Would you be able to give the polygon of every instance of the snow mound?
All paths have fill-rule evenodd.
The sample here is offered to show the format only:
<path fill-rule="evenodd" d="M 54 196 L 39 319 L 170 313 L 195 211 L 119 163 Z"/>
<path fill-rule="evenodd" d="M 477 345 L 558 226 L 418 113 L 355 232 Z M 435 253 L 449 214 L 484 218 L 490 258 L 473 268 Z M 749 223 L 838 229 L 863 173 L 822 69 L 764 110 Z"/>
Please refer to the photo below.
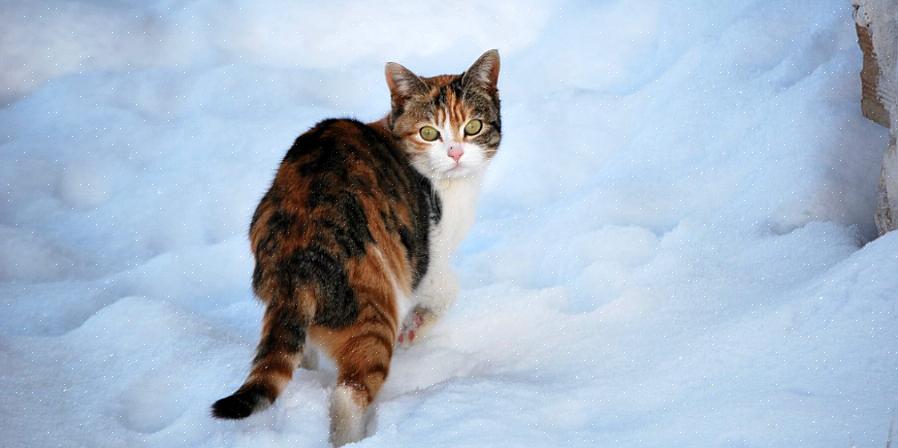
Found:
<path fill-rule="evenodd" d="M 898 234 L 873 240 L 874 191 L 887 132 L 860 117 L 859 59 L 849 1 L 797 2 L 626 1 L 426 2 L 419 5 L 343 2 L 313 5 L 282 1 L 211 0 L 126 2 L 35 0 L 0 7 L 0 101 L 0 186 L 0 308 L 0 445 L 38 447 L 227 447 L 327 446 L 327 397 L 334 382 L 333 368 L 299 372 L 275 406 L 242 422 L 212 421 L 207 407 L 241 383 L 257 340 L 261 310 L 248 288 L 252 265 L 245 233 L 253 209 L 294 137 L 325 116 L 351 116 L 373 121 L 389 107 L 381 64 L 394 59 L 425 75 L 460 71 L 487 48 L 500 48 L 505 139 L 486 180 L 478 221 L 456 260 L 463 287 L 457 305 L 424 341 L 397 353 L 363 446 L 783 446 L 884 446 L 892 412 L 898 404 Z"/>

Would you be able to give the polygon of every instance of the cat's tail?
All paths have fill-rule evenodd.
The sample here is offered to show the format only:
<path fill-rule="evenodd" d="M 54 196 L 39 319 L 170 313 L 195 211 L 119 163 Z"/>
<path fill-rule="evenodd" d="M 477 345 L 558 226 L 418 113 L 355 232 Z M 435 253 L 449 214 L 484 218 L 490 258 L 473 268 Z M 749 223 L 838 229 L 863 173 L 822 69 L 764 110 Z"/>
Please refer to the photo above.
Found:
<path fill-rule="evenodd" d="M 212 413 L 214 417 L 225 419 L 241 419 L 272 404 L 290 380 L 301 359 L 309 320 L 299 305 L 303 301 L 299 300 L 292 303 L 282 303 L 288 301 L 274 301 L 269 303 L 265 313 L 261 340 L 258 346 L 250 374 L 244 384 L 234 394 L 216 401 L 212 406 Z"/>

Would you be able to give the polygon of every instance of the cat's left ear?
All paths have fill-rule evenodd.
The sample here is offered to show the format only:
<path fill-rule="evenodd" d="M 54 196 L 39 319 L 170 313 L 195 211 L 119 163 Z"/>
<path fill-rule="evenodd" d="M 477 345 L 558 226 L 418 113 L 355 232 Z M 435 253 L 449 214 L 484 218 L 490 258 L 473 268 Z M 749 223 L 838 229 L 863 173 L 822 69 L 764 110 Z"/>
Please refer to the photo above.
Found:
<path fill-rule="evenodd" d="M 423 80 L 402 65 L 392 62 L 388 62 L 385 67 L 385 75 L 394 107 L 401 105 L 409 98 L 417 94 L 427 93 L 427 87 Z"/>
<path fill-rule="evenodd" d="M 493 49 L 486 52 L 478 58 L 470 68 L 464 73 L 463 80 L 463 84 L 478 83 L 486 85 L 493 88 L 496 88 L 498 80 L 500 65 L 500 60 L 498 50 Z"/>

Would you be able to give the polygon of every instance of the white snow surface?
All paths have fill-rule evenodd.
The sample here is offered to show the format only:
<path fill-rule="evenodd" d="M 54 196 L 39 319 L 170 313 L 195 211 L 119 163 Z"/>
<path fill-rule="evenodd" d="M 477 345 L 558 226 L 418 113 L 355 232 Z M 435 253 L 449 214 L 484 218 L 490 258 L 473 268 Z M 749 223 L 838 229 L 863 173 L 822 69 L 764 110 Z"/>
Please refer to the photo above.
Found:
<path fill-rule="evenodd" d="M 299 372 L 274 406 L 241 422 L 211 420 L 208 406 L 241 384 L 256 345 L 262 309 L 249 291 L 252 266 L 246 235 L 250 216 L 292 140 L 319 120 L 340 115 L 374 121 L 389 109 L 382 63 L 395 60 L 424 75 L 462 71 L 487 48 L 500 49 L 504 142 L 488 174 L 475 226 L 455 260 L 463 287 L 455 307 L 426 340 L 398 352 L 362 447 L 550 447 L 884 447 L 898 396 L 898 233 L 873 240 L 874 192 L 888 132 L 860 116 L 858 51 L 849 0 L 668 1 L 309 2 L 229 0 L 33 1 L 0 4 L 0 402 L 0 447 L 327 447 L 328 397 L 336 377 L 332 368 Z"/>

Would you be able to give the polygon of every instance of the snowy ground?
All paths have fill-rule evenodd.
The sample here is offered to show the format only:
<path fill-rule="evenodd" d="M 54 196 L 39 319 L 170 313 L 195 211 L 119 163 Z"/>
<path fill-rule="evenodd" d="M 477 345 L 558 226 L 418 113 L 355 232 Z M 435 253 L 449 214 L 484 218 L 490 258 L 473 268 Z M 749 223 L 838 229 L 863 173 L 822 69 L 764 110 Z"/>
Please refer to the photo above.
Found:
<path fill-rule="evenodd" d="M 257 339 L 261 309 L 249 292 L 251 264 L 245 233 L 252 211 L 293 137 L 326 116 L 376 119 L 389 107 L 381 64 L 394 59 L 423 74 L 461 71 L 488 47 L 501 49 L 505 140 L 488 178 L 475 227 L 456 261 L 464 284 L 457 306 L 429 339 L 397 355 L 371 427 L 373 435 L 357 446 L 885 447 L 891 412 L 898 404 L 898 234 L 872 241 L 873 194 L 886 132 L 860 116 L 857 50 L 849 1 L 722 1 L 478 2 L 421 4 L 256 2 L 247 0 L 37 1 L 0 3 L 0 340 L 0 447 L 323 447 L 327 439 L 327 404 L 334 371 L 300 372 L 274 408 L 242 422 L 210 420 L 208 405 L 241 383 Z"/>

